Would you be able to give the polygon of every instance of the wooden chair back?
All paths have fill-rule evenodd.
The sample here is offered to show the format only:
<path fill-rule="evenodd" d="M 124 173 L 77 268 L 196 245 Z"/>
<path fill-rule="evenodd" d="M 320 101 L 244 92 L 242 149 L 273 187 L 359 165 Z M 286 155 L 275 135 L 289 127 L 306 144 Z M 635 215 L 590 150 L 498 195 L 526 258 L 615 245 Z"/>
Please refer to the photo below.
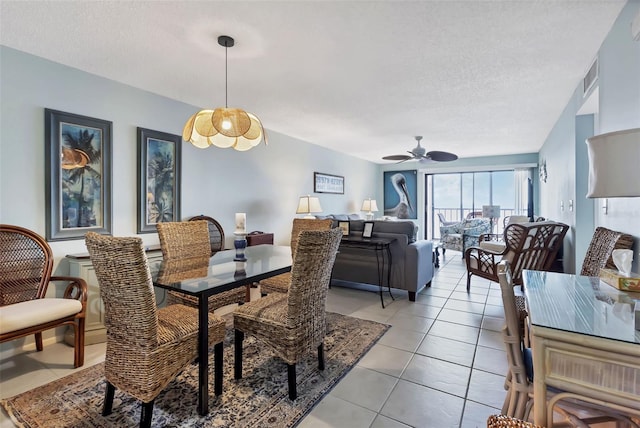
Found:
<path fill-rule="evenodd" d="M 522 285 L 522 273 L 524 269 L 532 270 L 549 271 L 559 250 L 563 244 L 563 240 L 569 228 L 566 224 L 554 222 L 535 222 L 531 223 L 513 223 L 504 230 L 504 239 L 506 247 L 503 259 L 509 261 L 511 266 L 514 284 Z"/>
<path fill-rule="evenodd" d="M 0 306 L 27 301 L 35 299 L 44 298 L 51 277 L 53 265 L 53 253 L 47 242 L 38 234 L 28 229 L 17 226 L 2 224 L 0 228 Z"/>

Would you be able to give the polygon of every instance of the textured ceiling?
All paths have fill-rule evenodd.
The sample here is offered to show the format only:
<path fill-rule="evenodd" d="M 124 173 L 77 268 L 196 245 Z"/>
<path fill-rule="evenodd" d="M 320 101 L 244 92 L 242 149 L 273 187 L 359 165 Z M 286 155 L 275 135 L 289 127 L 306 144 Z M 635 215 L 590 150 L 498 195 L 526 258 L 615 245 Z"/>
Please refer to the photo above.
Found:
<path fill-rule="evenodd" d="M 229 106 L 243 108 L 257 115 L 268 129 L 378 163 L 383 155 L 402 154 L 415 146 L 414 135 L 424 135 L 423 144 L 428 150 L 451 151 L 463 157 L 537 152 L 589 67 L 625 0 L 579 1 L 550 0 L 544 1 L 195 1 L 0 1 L 0 40 L 1 44 L 187 103 L 210 108 L 224 105 L 224 49 L 217 44 L 217 35 L 228 34 L 236 39 L 236 46 L 229 50 Z"/>

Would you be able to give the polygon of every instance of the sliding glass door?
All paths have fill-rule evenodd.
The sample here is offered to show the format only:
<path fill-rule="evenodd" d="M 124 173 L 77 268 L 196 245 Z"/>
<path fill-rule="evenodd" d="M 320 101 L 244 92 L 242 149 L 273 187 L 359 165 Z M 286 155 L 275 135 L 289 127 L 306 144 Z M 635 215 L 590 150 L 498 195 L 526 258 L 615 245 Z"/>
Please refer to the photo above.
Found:
<path fill-rule="evenodd" d="M 430 174 L 425 175 L 425 195 L 426 207 L 425 224 L 426 236 L 430 239 L 440 239 L 439 228 L 441 222 L 459 222 L 466 218 L 481 217 L 483 206 L 496 205 L 500 207 L 500 218 L 493 219 L 495 225 L 494 232 L 502 233 L 502 218 L 516 213 L 516 183 L 514 170 L 505 170 L 503 171 L 491 171 L 456 173 Z"/>

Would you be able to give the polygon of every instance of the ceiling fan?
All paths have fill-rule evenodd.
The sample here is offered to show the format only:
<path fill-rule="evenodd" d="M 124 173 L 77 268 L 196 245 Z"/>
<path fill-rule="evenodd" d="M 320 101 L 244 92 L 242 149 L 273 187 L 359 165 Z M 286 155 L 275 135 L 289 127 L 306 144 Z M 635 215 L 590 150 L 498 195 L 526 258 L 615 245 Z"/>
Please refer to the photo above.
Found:
<path fill-rule="evenodd" d="M 381 159 L 385 160 L 398 161 L 398 163 L 414 159 L 422 162 L 432 160 L 430 161 L 444 162 L 453 161 L 459 158 L 458 156 L 452 153 L 440 151 L 432 151 L 426 152 L 426 149 L 421 146 L 420 143 L 422 136 L 414 136 L 417 142 L 417 146 L 407 153 L 411 155 L 393 155 L 385 156 Z"/>

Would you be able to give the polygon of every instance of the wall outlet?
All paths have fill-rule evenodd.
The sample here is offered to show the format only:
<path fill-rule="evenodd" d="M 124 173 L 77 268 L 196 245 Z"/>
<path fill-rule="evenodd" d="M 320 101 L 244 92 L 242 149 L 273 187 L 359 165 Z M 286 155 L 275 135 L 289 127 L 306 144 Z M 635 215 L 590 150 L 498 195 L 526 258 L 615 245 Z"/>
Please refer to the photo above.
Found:
<path fill-rule="evenodd" d="M 569 210 L 569 211 L 573 211 L 574 203 L 573 205 L 573 201 L 574 200 L 570 199 L 568 204 Z"/>

